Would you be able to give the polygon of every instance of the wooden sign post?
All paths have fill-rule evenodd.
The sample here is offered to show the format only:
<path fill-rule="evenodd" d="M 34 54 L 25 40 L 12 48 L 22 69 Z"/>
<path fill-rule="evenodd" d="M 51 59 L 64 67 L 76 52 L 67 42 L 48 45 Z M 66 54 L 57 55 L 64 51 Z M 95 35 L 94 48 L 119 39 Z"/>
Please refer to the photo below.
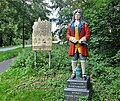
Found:
<path fill-rule="evenodd" d="M 49 51 L 49 68 L 50 66 L 51 61 L 50 57 L 51 59 L 50 55 L 51 57 L 52 43 L 52 38 L 51 27 L 51 23 L 48 21 L 47 20 L 41 21 L 40 17 L 38 20 L 39 21 L 34 22 L 33 28 L 32 39 L 32 49 L 35 53 L 34 54 L 34 63 L 36 67 L 36 57 L 38 56 L 35 56 L 36 52 L 37 51 L 39 51 L 44 50 L 42 51 L 46 50 L 44 51 Z"/>

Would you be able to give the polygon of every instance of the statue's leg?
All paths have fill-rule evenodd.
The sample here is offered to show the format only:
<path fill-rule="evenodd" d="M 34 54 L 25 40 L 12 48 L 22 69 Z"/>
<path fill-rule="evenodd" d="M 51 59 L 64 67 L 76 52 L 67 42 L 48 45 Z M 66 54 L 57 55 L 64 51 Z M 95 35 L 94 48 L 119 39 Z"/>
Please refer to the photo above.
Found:
<path fill-rule="evenodd" d="M 74 69 L 76 69 L 77 61 L 73 60 L 72 61 L 72 72 L 74 75 L 76 70 Z"/>
<path fill-rule="evenodd" d="M 74 79 L 76 75 L 76 69 L 78 57 L 78 54 L 76 52 L 75 54 L 72 58 L 72 62 L 71 60 L 72 64 L 72 73 L 71 78 Z"/>
<path fill-rule="evenodd" d="M 85 74 L 86 62 L 85 60 L 81 60 L 81 65 L 82 71 L 82 75 L 86 75 Z"/>
<path fill-rule="evenodd" d="M 85 57 L 80 54 L 80 59 L 82 72 L 82 76 L 83 80 L 84 80 L 88 79 L 86 77 L 86 71 L 85 73 L 86 67 L 86 58 L 88 57 Z"/>

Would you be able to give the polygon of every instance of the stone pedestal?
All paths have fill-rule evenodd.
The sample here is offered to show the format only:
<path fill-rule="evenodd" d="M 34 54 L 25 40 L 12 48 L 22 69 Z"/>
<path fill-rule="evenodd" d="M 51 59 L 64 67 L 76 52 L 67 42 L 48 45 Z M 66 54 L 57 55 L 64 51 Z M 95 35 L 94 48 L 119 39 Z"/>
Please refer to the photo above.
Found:
<path fill-rule="evenodd" d="M 64 90 L 64 96 L 65 100 L 70 101 L 77 101 L 80 97 L 81 96 L 89 96 L 90 90 L 90 78 L 88 75 L 86 80 L 82 80 L 81 78 L 79 79 L 68 79 L 67 82 L 67 86 Z"/>

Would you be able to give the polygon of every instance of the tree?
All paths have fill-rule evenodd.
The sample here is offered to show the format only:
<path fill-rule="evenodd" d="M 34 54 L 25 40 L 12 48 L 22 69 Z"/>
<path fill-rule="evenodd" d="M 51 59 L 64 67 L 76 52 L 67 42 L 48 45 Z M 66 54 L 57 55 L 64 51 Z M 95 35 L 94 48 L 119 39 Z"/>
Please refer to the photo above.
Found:
<path fill-rule="evenodd" d="M 5 23 L 6 23 L 7 23 L 6 19 L 5 18 L 6 13 L 8 9 L 7 7 L 7 3 L 6 0 L 2 0 L 1 2 L 0 0 L 0 13 L 1 11 L 0 18 L 0 27 L 1 25 L 0 30 L 0 48 L 3 44 L 3 33 L 5 28 Z M 5 22 L 4 24 L 3 22 L 4 22 Z"/>
<path fill-rule="evenodd" d="M 46 9 L 44 5 L 43 6 L 43 1 L 37 0 L 1 0 L 0 3 L 0 9 L 1 13 L 0 18 L 0 26 L 1 24 L 0 32 L 1 36 L 0 37 L 0 45 L 2 48 L 2 45 L 10 45 L 16 42 L 13 42 L 13 38 L 22 38 L 23 36 L 23 48 L 24 46 L 24 39 L 29 39 L 31 36 L 32 30 L 32 26 L 36 18 L 37 20 L 40 16 L 42 20 L 47 19 L 48 19 L 47 16 L 46 16 L 49 11 L 47 10 Z M 21 33 L 23 34 L 20 34 Z"/>

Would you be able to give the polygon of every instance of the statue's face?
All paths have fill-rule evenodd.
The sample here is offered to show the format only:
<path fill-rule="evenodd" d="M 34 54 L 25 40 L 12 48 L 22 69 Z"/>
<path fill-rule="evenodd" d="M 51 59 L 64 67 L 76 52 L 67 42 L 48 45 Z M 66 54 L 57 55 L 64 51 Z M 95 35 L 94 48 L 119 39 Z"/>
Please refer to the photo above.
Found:
<path fill-rule="evenodd" d="M 77 12 L 75 15 L 75 20 L 80 20 L 80 13 Z"/>

